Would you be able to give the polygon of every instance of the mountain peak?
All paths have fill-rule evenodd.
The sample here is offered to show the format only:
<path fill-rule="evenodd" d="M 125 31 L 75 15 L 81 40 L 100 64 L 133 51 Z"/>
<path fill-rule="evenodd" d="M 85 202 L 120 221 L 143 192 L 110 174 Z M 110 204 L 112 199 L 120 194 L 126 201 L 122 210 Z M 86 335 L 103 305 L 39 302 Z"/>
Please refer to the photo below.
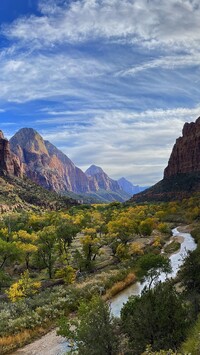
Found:
<path fill-rule="evenodd" d="M 21 128 L 10 140 L 11 148 L 18 156 L 18 154 L 17 150 L 19 145 L 22 149 L 24 149 L 31 153 L 38 154 L 43 154 L 48 155 L 48 152 L 45 145 L 44 141 L 42 137 L 37 131 L 32 128 Z"/>
<path fill-rule="evenodd" d="M 97 174 L 104 173 L 103 169 L 100 167 L 93 164 L 94 165 L 92 165 L 85 171 L 86 175 L 93 176 Z"/>

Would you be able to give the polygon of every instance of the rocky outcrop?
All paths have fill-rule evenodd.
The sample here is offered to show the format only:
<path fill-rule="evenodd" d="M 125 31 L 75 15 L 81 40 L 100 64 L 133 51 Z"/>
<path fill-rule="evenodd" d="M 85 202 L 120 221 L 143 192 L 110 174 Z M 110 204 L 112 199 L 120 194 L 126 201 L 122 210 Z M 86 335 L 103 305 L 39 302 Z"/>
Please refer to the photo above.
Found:
<path fill-rule="evenodd" d="M 178 174 L 182 174 L 194 172 L 200 172 L 200 116 L 195 122 L 189 123 L 185 123 L 184 128 L 183 126 L 182 136 L 177 139 L 172 151 L 167 167 L 164 172 L 164 178 L 168 178 L 174 176 Z"/>
<path fill-rule="evenodd" d="M 11 152 L 9 141 L 6 139 L 5 138 L 2 131 L 0 131 L 0 175 L 3 176 L 14 176 L 21 177 L 23 172 L 21 166 L 20 161 L 16 155 Z"/>

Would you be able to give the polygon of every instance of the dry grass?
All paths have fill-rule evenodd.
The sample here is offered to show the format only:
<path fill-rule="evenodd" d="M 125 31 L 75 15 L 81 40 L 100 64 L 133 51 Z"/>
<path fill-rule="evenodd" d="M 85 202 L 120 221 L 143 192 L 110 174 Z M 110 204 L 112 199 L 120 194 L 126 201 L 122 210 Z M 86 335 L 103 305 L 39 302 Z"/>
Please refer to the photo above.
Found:
<path fill-rule="evenodd" d="M 6 354 L 27 344 L 31 342 L 30 341 L 40 337 L 45 334 L 52 328 L 52 324 L 50 325 L 45 326 L 47 327 L 39 327 L 32 330 L 27 329 L 17 334 L 4 337 L 0 337 L 0 353 L 1 355 Z"/>
<path fill-rule="evenodd" d="M 120 281 L 116 283 L 108 290 L 104 296 L 103 295 L 104 300 L 108 300 L 110 299 L 118 293 L 123 290 L 127 287 L 132 284 L 136 281 L 136 277 L 134 273 L 129 273 L 123 281 Z"/>

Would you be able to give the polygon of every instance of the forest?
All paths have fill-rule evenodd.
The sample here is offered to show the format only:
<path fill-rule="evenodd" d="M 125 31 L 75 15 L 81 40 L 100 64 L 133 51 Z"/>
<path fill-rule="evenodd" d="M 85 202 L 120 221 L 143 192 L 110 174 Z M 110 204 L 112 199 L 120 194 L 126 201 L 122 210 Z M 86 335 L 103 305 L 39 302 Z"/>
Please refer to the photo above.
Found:
<path fill-rule="evenodd" d="M 46 211 L 8 212 L 1 215 L 0 226 L 0 353 L 4 354 L 27 343 L 51 329 L 58 326 L 58 333 L 64 336 L 72 343 L 71 353 L 84 355 L 89 353 L 94 355 L 119 354 L 181 354 L 199 354 L 200 342 L 196 336 L 200 328 L 199 316 L 200 302 L 200 227 L 199 223 L 200 211 L 200 195 L 178 202 L 158 203 L 152 204 L 146 203 L 139 205 L 114 202 L 107 205 L 79 205 L 57 211 Z M 180 243 L 174 240 L 168 245 L 172 227 L 190 224 L 191 233 L 197 244 L 196 250 L 189 253 L 176 279 L 160 283 L 156 280 L 161 272 L 170 273 L 170 265 L 168 256 L 180 249 Z M 139 296 L 132 296 L 122 308 L 120 318 L 116 318 L 112 315 L 109 305 L 110 298 L 137 280 L 146 280 L 148 285 Z"/>

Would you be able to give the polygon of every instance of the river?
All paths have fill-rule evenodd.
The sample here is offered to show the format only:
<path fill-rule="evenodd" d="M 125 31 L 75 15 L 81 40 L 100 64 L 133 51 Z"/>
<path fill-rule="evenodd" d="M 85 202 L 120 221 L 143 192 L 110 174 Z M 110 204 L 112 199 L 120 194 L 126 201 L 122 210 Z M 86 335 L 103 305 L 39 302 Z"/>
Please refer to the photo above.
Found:
<path fill-rule="evenodd" d="M 11 354 L 14 355 L 63 355 L 70 350 L 65 339 L 60 336 L 56 336 L 56 330 L 53 330 L 39 339 L 17 351 Z M 192 251 L 197 247 L 190 233 L 180 232 L 176 228 L 172 230 L 173 237 L 181 239 L 182 242 L 179 251 L 171 255 L 170 258 L 172 269 L 171 274 L 168 274 L 167 277 L 175 277 L 180 267 L 184 263 L 184 258 L 188 251 Z M 136 283 L 128 287 L 115 296 L 111 301 L 111 310 L 114 315 L 118 317 L 120 315 L 120 311 L 124 303 L 126 303 L 130 295 L 139 295 L 144 287 L 145 283 L 136 282 Z M 163 281 L 166 279 L 166 274 L 160 274 L 160 280 Z"/>

